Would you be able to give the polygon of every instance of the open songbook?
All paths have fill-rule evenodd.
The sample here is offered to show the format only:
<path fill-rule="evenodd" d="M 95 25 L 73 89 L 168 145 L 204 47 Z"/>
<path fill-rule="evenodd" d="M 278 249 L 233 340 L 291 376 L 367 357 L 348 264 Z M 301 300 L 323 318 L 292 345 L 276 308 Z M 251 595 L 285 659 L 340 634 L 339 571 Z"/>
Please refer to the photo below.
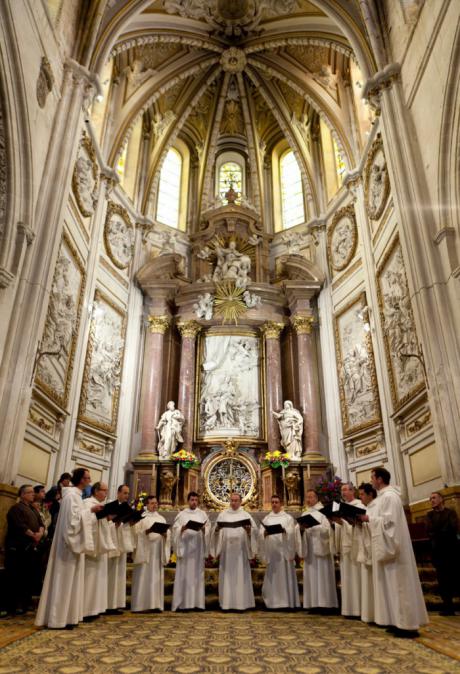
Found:
<path fill-rule="evenodd" d="M 199 531 L 205 526 L 206 522 L 202 522 L 190 519 L 185 525 L 185 529 L 196 531 Z"/>
<path fill-rule="evenodd" d="M 251 520 L 249 519 L 241 519 L 243 520 L 229 521 L 221 521 L 217 522 L 217 527 L 220 528 L 235 528 L 242 527 L 251 526 Z"/>
<path fill-rule="evenodd" d="M 338 502 L 333 501 L 332 503 L 325 505 L 321 511 L 328 519 L 335 518 L 341 518 L 348 520 L 356 521 L 357 516 L 366 514 L 366 509 L 351 505 L 350 503 Z"/>
<path fill-rule="evenodd" d="M 320 523 L 316 518 L 309 514 L 308 514 L 300 516 L 297 520 L 298 524 L 306 528 L 309 528 L 320 525 Z"/>
<path fill-rule="evenodd" d="M 155 533 L 162 534 L 166 533 L 170 526 L 169 524 L 157 521 L 150 528 L 146 530 L 146 534 Z"/>
<path fill-rule="evenodd" d="M 130 507 L 128 503 L 120 503 L 116 500 L 104 505 L 103 509 L 96 513 L 96 518 L 101 519 L 110 516 L 114 516 L 112 520 L 116 523 L 138 522 L 142 517 L 143 511 L 136 510 Z"/>
<path fill-rule="evenodd" d="M 265 525 L 262 521 L 261 523 L 265 530 L 265 532 L 267 536 L 271 535 L 280 534 L 284 533 L 285 531 L 281 524 Z"/>

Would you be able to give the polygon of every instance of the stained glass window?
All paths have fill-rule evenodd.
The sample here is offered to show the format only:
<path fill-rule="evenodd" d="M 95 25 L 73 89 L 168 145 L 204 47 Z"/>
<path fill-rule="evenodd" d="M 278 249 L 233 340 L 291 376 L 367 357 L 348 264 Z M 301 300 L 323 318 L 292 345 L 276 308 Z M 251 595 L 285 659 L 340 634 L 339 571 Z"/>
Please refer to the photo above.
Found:
<path fill-rule="evenodd" d="M 157 220 L 162 223 L 174 227 L 178 227 L 179 221 L 180 198 L 181 184 L 182 158 L 180 154 L 174 149 L 169 149 L 161 171 L 159 185 L 159 189 L 157 207 Z"/>
<path fill-rule="evenodd" d="M 283 230 L 289 228 L 304 222 L 305 218 L 302 183 L 300 170 L 295 156 L 292 149 L 283 154 L 280 160 L 281 201 Z"/>
<path fill-rule="evenodd" d="M 238 193 L 238 197 L 241 197 L 242 191 L 242 168 L 240 164 L 232 161 L 228 161 L 221 165 L 219 172 L 219 183 L 218 192 L 220 198 L 225 199 L 226 192 L 232 187 L 234 191 Z M 236 203 L 240 203 L 240 198 L 236 199 Z"/>

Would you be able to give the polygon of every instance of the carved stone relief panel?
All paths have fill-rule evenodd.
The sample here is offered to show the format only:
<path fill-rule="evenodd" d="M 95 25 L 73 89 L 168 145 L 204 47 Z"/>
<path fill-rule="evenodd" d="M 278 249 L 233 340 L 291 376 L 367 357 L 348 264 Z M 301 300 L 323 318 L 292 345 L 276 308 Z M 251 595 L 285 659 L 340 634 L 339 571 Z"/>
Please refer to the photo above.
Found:
<path fill-rule="evenodd" d="M 120 308 L 98 290 L 96 290 L 86 356 L 79 410 L 79 420 L 85 422 L 90 425 L 112 433 L 116 430 L 125 338 L 126 322 L 126 315 Z"/>
<path fill-rule="evenodd" d="M 40 354 L 36 372 L 35 384 L 62 407 L 67 407 L 68 397 L 74 360 L 75 349 L 80 320 L 85 282 L 85 273 L 83 263 L 68 236 L 64 233 L 59 252 L 52 284 L 45 326 L 40 348 Z"/>
<path fill-rule="evenodd" d="M 133 225 L 126 210 L 118 204 L 110 202 L 108 206 L 104 230 L 104 240 L 107 253 L 112 262 L 120 269 L 126 269 L 129 265 L 133 256 L 134 240 L 135 235 Z"/>
<path fill-rule="evenodd" d="M 98 174 L 98 166 L 94 149 L 90 140 L 86 134 L 84 134 L 80 143 L 72 179 L 72 186 L 78 206 L 82 214 L 86 217 L 90 217 L 94 212 L 97 201 L 98 185 L 99 185 Z"/>
<path fill-rule="evenodd" d="M 351 204 L 337 211 L 328 230 L 328 255 L 332 269 L 336 271 L 341 271 L 346 268 L 353 258 L 357 249 L 358 235 L 354 209 Z"/>
<path fill-rule="evenodd" d="M 345 435 L 376 424 L 381 418 L 379 397 L 372 343 L 370 333 L 364 330 L 363 323 L 357 315 L 366 305 L 366 298 L 364 293 L 335 316 L 335 339 L 343 431 Z"/>
<path fill-rule="evenodd" d="M 377 272 L 379 307 L 384 335 L 386 356 L 390 379 L 391 390 L 394 408 L 398 408 L 404 404 L 425 386 L 422 366 L 419 357 L 419 346 L 409 293 L 401 246 L 397 236 L 387 252 Z"/>
<path fill-rule="evenodd" d="M 364 185 L 366 212 L 371 220 L 378 220 L 381 216 L 387 202 L 390 191 L 390 184 L 386 161 L 383 148 L 383 141 L 379 136 L 373 144 L 370 150 L 366 163 Z"/>

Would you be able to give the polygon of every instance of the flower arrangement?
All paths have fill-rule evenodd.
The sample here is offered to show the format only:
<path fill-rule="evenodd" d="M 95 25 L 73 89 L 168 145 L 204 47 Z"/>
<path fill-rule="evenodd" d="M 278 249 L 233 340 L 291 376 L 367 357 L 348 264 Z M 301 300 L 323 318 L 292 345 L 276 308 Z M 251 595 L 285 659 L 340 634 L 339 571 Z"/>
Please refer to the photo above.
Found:
<path fill-rule="evenodd" d="M 141 491 L 136 498 L 130 502 L 130 505 L 134 510 L 141 511 L 144 509 L 145 505 L 145 501 L 148 495 L 147 492 Z"/>
<path fill-rule="evenodd" d="M 192 452 L 182 449 L 171 455 L 171 459 L 178 464 L 184 468 L 187 469 L 194 467 L 198 467 L 200 462 L 196 455 Z"/>
<path fill-rule="evenodd" d="M 276 450 L 271 452 L 267 452 L 264 457 L 265 465 L 274 468 L 284 467 L 285 469 L 289 464 L 289 455 L 278 450 Z"/>
<path fill-rule="evenodd" d="M 321 502 L 325 504 L 335 500 L 340 500 L 341 496 L 341 492 L 342 480 L 338 476 L 334 476 L 331 480 L 327 477 L 322 477 L 317 483 L 315 489 Z"/>

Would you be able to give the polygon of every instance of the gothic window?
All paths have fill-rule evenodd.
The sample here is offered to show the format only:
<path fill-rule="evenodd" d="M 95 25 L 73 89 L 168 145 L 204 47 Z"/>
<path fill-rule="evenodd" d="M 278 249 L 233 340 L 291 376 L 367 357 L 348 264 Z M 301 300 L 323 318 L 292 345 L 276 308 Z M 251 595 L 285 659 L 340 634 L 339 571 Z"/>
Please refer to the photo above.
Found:
<path fill-rule="evenodd" d="M 300 170 L 295 156 L 292 150 L 288 150 L 280 158 L 281 207 L 283 230 L 305 222 L 305 216 L 302 182 Z"/>
<path fill-rule="evenodd" d="M 179 219 L 181 188 L 182 158 L 178 151 L 171 148 L 168 152 L 162 168 L 160 176 L 157 209 L 157 220 L 162 223 L 177 228 L 179 224 Z"/>
<path fill-rule="evenodd" d="M 234 161 L 227 161 L 221 165 L 219 169 L 218 190 L 218 194 L 221 199 L 223 199 L 231 186 L 235 192 L 237 192 L 240 198 L 242 193 L 243 174 L 242 165 Z"/>

